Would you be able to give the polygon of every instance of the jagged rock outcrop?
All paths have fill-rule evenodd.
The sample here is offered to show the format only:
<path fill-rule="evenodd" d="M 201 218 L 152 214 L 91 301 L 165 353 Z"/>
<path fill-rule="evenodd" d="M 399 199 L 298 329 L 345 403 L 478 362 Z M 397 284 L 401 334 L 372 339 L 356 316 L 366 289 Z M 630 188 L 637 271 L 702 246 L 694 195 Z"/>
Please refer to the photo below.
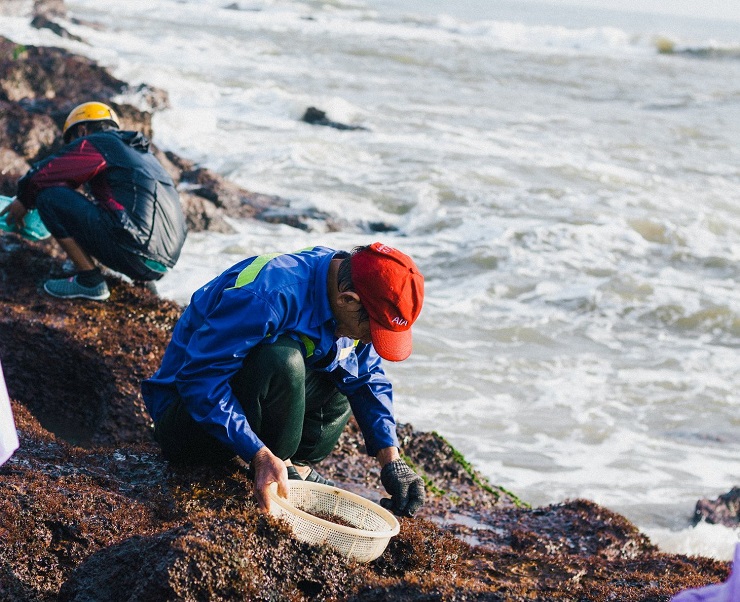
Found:
<path fill-rule="evenodd" d="M 679 590 L 725 581 L 729 563 L 660 553 L 637 528 L 621 516 L 584 499 L 531 509 L 509 492 L 491 485 L 441 437 L 401 425 L 403 452 L 427 481 L 428 502 L 416 519 L 401 519 L 402 529 L 378 560 L 359 566 L 329 550 L 297 544 L 282 525 L 256 511 L 249 479 L 238 464 L 221 468 L 177 468 L 165 462 L 152 438 L 150 422 L 139 393 L 139 383 L 156 369 L 182 308 L 141 288 L 110 279 L 111 298 L 105 303 L 55 299 L 40 292 L 40 282 L 64 271 L 51 241 L 31 243 L 11 234 L 0 234 L 0 355 L 22 446 L 0 470 L 0 599 L 8 602 L 117 600 L 158 601 L 194 599 L 223 600 L 507 600 L 665 601 Z M 376 500 L 381 496 L 377 463 L 366 455 L 357 426 L 352 422 L 320 470 L 346 488 Z"/>
<path fill-rule="evenodd" d="M 318 109 L 312 106 L 307 108 L 302 117 L 301 120 L 312 125 L 317 125 L 331 127 L 340 130 L 365 130 L 369 129 L 363 126 L 346 124 L 329 119 L 325 111 Z"/>
<path fill-rule="evenodd" d="M 564 600 L 665 602 L 679 590 L 724 581 L 729 573 L 728 563 L 661 553 L 625 518 L 587 500 L 572 500 L 542 508 L 529 508 L 508 491 L 490 484 L 441 437 L 401 425 L 403 452 L 427 482 L 428 502 L 416 519 L 401 519 L 402 528 L 381 557 L 368 565 L 357 565 L 327 549 L 296 543 L 284 525 L 256 511 L 250 481 L 239 465 L 217 468 L 176 468 L 165 462 L 152 438 L 151 424 L 139 392 L 140 381 L 156 370 L 182 308 L 146 290 L 110 279 L 111 297 L 107 303 L 54 299 L 39 291 L 43 280 L 63 274 L 61 253 L 53 241 L 30 243 L 12 234 L 0 233 L 0 355 L 22 446 L 0 471 L 0 599 L 7 602 L 220 600 L 489 601 Z M 61 124 L 69 109 L 93 95 L 113 105 L 127 127 L 151 134 L 151 112 L 166 105 L 166 93 L 145 87 L 133 90 L 90 61 L 56 48 L 25 47 L 0 37 L 0 192 L 9 195 L 29 164 L 57 148 Z M 156 151 L 182 189 L 191 229 L 228 229 L 224 216 L 282 221 L 300 227 L 344 227 L 325 214 L 293 211 L 288 200 L 244 191 L 214 174 L 170 153 Z M 356 424 L 350 423 L 333 454 L 321 466 L 322 472 L 346 488 L 374 499 L 380 497 L 378 467 L 366 454 Z M 34 11 L 63 28 L 62 0 L 4 0 L 1 10 Z M 112 100 L 135 95 L 148 109 Z"/>
<path fill-rule="evenodd" d="M 698 501 L 696 505 L 693 521 L 694 525 L 703 520 L 711 524 L 717 524 L 726 526 L 730 528 L 736 528 L 740 526 L 740 487 L 733 487 L 730 491 L 719 496 L 714 500 L 710 500 L 705 498 Z"/>
<path fill-rule="evenodd" d="M 89 59 L 71 54 L 60 48 L 25 46 L 0 36 L 0 157 L 2 164 L 0 171 L 0 194 L 11 196 L 15 195 L 17 181 L 33 164 L 61 147 L 61 129 L 68 113 L 76 105 L 91 98 L 105 102 L 118 112 L 122 128 L 137 130 L 152 138 L 151 114 L 168 106 L 167 92 L 144 85 L 132 87 L 109 74 L 105 69 Z M 284 223 L 300 229 L 330 231 L 348 227 L 360 230 L 379 231 L 392 230 L 392 226 L 359 220 L 354 224 L 343 222 L 324 212 L 309 208 L 295 208 L 288 199 L 244 190 L 214 172 L 175 155 L 155 148 L 155 153 L 179 186 L 189 228 L 194 231 L 233 232 L 225 217 L 252 218 L 274 223 Z M 49 9 L 36 19 L 51 19 L 56 13 Z"/>

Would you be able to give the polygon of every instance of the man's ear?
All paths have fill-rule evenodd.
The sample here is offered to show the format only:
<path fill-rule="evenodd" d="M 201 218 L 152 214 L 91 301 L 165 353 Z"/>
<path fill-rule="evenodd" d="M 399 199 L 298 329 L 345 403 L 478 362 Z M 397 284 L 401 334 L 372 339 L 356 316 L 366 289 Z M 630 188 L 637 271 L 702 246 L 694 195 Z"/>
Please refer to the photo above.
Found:
<path fill-rule="evenodd" d="M 349 291 L 338 292 L 337 299 L 337 304 L 338 306 L 352 310 L 357 310 L 361 304 L 359 296 L 356 292 Z"/>
<path fill-rule="evenodd" d="M 74 133 L 70 141 L 72 141 L 85 136 L 88 134 L 87 126 L 83 123 L 75 125 Z"/>

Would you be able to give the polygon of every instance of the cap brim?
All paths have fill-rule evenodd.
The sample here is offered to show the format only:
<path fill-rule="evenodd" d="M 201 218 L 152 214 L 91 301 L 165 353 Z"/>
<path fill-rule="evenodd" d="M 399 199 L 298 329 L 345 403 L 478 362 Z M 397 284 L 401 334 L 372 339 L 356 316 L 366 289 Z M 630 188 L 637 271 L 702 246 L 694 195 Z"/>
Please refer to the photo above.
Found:
<path fill-rule="evenodd" d="M 412 349 L 412 333 L 410 328 L 404 331 L 392 331 L 381 327 L 370 318 L 370 330 L 373 346 L 380 357 L 386 360 L 396 362 L 405 360 L 411 355 Z"/>

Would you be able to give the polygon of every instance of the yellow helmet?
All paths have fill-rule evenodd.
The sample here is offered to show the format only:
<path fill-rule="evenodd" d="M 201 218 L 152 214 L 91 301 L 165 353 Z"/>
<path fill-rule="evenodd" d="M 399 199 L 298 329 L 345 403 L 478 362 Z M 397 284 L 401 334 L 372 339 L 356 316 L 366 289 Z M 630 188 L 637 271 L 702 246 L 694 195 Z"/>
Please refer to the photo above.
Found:
<path fill-rule="evenodd" d="M 83 122 L 92 121 L 111 121 L 120 129 L 120 123 L 117 115 L 110 107 L 105 104 L 98 102 L 86 102 L 75 107 L 69 114 L 63 126 L 63 137 L 66 141 L 69 130 L 75 125 Z"/>

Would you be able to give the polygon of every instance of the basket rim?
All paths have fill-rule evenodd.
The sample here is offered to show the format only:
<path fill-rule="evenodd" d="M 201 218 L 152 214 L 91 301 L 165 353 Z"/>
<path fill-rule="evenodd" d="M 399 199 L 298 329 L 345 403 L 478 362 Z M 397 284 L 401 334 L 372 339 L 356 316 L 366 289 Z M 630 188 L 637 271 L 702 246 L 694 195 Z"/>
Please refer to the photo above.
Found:
<path fill-rule="evenodd" d="M 342 525 L 320 518 L 293 505 L 288 499 L 280 497 L 277 493 L 277 483 L 273 482 L 268 487 L 268 494 L 272 503 L 278 504 L 281 508 L 310 522 L 335 531 L 349 535 L 377 539 L 388 539 L 400 533 L 400 523 L 393 514 L 381 506 L 359 495 L 339 487 L 305 481 L 289 480 L 289 487 L 294 488 L 312 489 L 336 494 L 340 497 L 345 497 L 365 507 L 381 516 L 391 528 L 383 531 L 373 531 Z"/>

